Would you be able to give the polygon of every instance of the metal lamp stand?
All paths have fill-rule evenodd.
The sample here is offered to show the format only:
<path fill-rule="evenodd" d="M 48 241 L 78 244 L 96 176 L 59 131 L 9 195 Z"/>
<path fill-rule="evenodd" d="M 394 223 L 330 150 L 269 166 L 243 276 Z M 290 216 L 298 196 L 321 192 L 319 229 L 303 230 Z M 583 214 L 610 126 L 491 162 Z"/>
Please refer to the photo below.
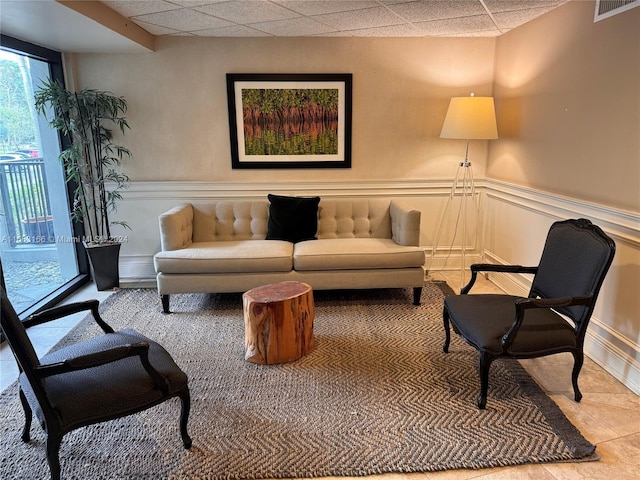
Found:
<path fill-rule="evenodd" d="M 460 280 L 460 288 L 464 287 L 464 279 L 466 264 L 465 260 L 466 256 L 466 249 L 468 210 L 470 203 L 476 218 L 476 229 L 477 227 L 478 206 L 476 202 L 474 179 L 470 161 L 468 160 L 469 140 L 467 140 L 466 152 L 464 161 L 459 163 L 455 178 L 437 229 L 434 243 L 431 254 L 429 269 L 431 269 L 437 248 L 438 247 L 444 223 L 448 216 L 453 200 L 456 195 L 460 196 L 460 203 L 455 222 L 455 227 L 452 239 L 448 249 L 447 260 L 450 255 L 461 223 L 462 223 L 461 259 Z"/>

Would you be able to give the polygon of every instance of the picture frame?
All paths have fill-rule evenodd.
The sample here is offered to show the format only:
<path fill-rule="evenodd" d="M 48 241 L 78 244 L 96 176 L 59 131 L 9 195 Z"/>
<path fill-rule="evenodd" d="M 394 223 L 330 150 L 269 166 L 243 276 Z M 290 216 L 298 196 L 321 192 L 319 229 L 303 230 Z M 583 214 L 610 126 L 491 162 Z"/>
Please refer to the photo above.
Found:
<path fill-rule="evenodd" d="M 351 168 L 352 86 L 352 74 L 246 74 L 228 73 L 227 78 L 227 91 L 232 165 L 232 169 L 267 169 L 330 168 Z"/>

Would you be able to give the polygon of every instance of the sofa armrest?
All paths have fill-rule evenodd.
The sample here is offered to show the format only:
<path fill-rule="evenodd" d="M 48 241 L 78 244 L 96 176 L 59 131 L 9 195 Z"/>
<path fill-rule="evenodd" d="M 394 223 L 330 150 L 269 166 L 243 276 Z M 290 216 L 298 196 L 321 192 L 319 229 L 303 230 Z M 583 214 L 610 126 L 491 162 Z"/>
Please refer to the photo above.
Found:
<path fill-rule="evenodd" d="M 409 246 L 419 246 L 420 238 L 420 228 L 421 212 L 412 208 L 401 202 L 393 200 L 390 205 L 391 226 L 392 232 L 392 239 L 400 245 Z"/>
<path fill-rule="evenodd" d="M 186 247 L 192 243 L 193 227 L 193 208 L 191 204 L 183 204 L 169 210 L 159 216 L 159 221 L 161 245 L 162 251 L 167 251 L 180 249 Z"/>

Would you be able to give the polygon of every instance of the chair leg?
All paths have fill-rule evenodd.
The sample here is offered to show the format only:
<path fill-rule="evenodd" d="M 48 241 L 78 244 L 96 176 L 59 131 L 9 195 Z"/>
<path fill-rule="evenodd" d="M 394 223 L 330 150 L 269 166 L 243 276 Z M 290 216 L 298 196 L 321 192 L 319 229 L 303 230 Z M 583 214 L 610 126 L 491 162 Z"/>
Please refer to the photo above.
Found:
<path fill-rule="evenodd" d="M 49 432 L 47 436 L 46 447 L 47 460 L 49 465 L 51 476 L 51 480 L 60 480 L 61 474 L 61 469 L 59 459 L 59 452 L 62 436 L 54 432 Z"/>
<path fill-rule="evenodd" d="M 444 353 L 448 353 L 450 344 L 450 337 L 451 339 L 450 328 L 449 315 L 447 310 L 446 307 L 443 310 L 443 319 L 445 334 L 445 342 L 443 346 L 443 351 Z"/>
<path fill-rule="evenodd" d="M 421 295 L 422 291 L 422 287 L 414 287 L 413 292 L 413 305 L 420 305 Z"/>
<path fill-rule="evenodd" d="M 479 370 L 481 386 L 480 393 L 477 399 L 477 404 L 479 409 L 485 409 L 487 400 L 488 388 L 489 374 L 490 366 L 493 361 L 495 357 L 485 352 L 480 352 Z"/>
<path fill-rule="evenodd" d="M 574 392 L 574 398 L 576 402 L 580 402 L 582 398 L 582 394 L 579 389 L 578 384 L 578 377 L 584 362 L 584 353 L 580 350 L 573 352 L 574 361 L 574 365 L 572 373 L 572 381 Z"/>
<path fill-rule="evenodd" d="M 181 402 L 182 404 L 181 408 L 180 427 L 181 435 L 184 446 L 187 449 L 191 448 L 192 444 L 192 440 L 188 433 L 187 427 L 190 410 L 190 394 L 188 388 L 182 393 L 180 395 Z"/>
<path fill-rule="evenodd" d="M 24 412 L 25 416 L 25 423 L 21 437 L 24 443 L 28 443 L 30 440 L 30 429 L 32 421 L 32 411 L 30 406 L 21 388 L 20 390 L 19 395 Z"/>

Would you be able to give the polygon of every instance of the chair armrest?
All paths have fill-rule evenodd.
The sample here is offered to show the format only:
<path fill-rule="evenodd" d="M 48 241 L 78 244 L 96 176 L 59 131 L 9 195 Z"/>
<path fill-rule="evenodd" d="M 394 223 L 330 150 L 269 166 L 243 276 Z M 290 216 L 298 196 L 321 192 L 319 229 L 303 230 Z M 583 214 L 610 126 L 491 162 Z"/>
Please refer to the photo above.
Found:
<path fill-rule="evenodd" d="M 536 298 L 523 298 L 519 299 L 515 302 L 516 310 L 515 320 L 510 328 L 501 339 L 501 343 L 504 349 L 508 349 L 515 339 L 522 323 L 525 321 L 525 311 L 529 309 L 540 308 L 550 309 L 561 308 L 578 305 L 589 305 L 593 298 L 589 296 L 581 296 L 579 297 L 564 297 L 548 299 Z"/>
<path fill-rule="evenodd" d="M 407 205 L 401 202 L 393 200 L 390 205 L 390 211 L 392 235 L 392 239 L 400 245 L 407 246 L 419 246 L 420 240 L 420 230 L 421 212 L 411 208 Z"/>
<path fill-rule="evenodd" d="M 159 223 L 161 246 L 162 251 L 168 251 L 181 249 L 186 247 L 192 243 L 193 233 L 193 206 L 190 204 L 183 204 L 169 210 L 158 217 Z"/>
<path fill-rule="evenodd" d="M 44 378 L 49 376 L 61 374 L 97 367 L 118 361 L 128 357 L 139 356 L 142 364 L 145 369 L 149 374 L 158 388 L 166 395 L 169 388 L 168 382 L 150 363 L 148 358 L 149 342 L 138 342 L 138 343 L 122 345 L 101 351 L 68 359 L 54 364 L 40 365 L 35 370 L 37 374 Z"/>
<path fill-rule="evenodd" d="M 526 298 L 521 299 L 516 302 L 516 309 L 544 308 L 560 308 L 578 305 L 589 305 L 592 300 L 592 296 L 582 296 L 578 297 L 563 297 L 550 299 L 534 298 Z"/>
<path fill-rule="evenodd" d="M 53 307 L 31 315 L 29 317 L 29 322 L 33 324 L 40 324 L 55 320 L 77 313 L 84 311 L 91 311 L 93 317 L 96 322 L 102 329 L 106 333 L 113 333 L 114 331 L 101 317 L 99 313 L 99 301 L 94 299 L 81 302 L 77 302 Z"/>
<path fill-rule="evenodd" d="M 518 265 L 511 265 L 489 264 L 474 264 L 470 267 L 473 273 L 474 269 L 476 272 L 483 271 L 493 272 L 516 273 L 529 273 L 534 274 L 538 271 L 538 267 L 530 267 Z"/>
<path fill-rule="evenodd" d="M 512 273 L 518 273 L 535 274 L 539 267 L 530 267 L 518 265 L 483 264 L 473 264 L 470 266 L 471 272 L 471 278 L 467 285 L 461 290 L 461 294 L 467 294 L 474 285 L 477 279 L 477 274 L 480 272 L 489 272 Z"/>

